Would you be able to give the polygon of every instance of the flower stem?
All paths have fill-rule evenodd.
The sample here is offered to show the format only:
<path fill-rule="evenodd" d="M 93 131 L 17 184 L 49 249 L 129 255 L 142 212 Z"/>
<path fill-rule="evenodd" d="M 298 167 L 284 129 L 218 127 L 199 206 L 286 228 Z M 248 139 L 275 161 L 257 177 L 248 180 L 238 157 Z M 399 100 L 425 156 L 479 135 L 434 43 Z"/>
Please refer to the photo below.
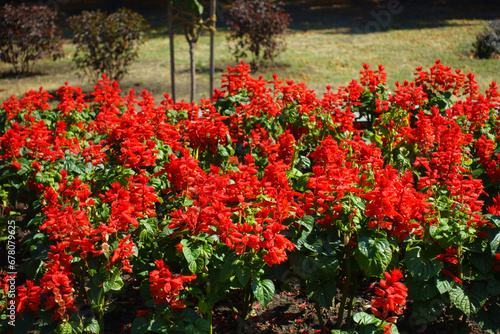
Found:
<path fill-rule="evenodd" d="M 350 249 L 349 245 L 347 244 L 345 249 L 346 269 L 346 275 L 342 297 L 340 305 L 336 327 L 339 329 L 341 328 L 343 322 L 343 318 L 345 307 L 347 296 L 351 282 L 351 269 L 350 258 L 349 253 L 350 253 L 349 249 Z"/>
<path fill-rule="evenodd" d="M 318 302 L 315 302 L 315 307 L 319 324 L 323 332 L 324 330 L 325 332 L 325 325 L 322 316 L 321 311 L 321 307 Z"/>
<path fill-rule="evenodd" d="M 243 304 L 242 315 L 244 319 L 248 319 L 247 318 L 249 311 L 249 306 L 251 299 L 251 280 L 249 279 L 246 285 L 245 284 L 243 299 Z"/>
<path fill-rule="evenodd" d="M 207 320 L 209 324 L 209 334 L 212 334 L 213 332 L 213 305 L 214 307 L 213 303 L 208 303 L 207 308 Z M 210 292 L 210 284 L 211 283 L 207 282 L 207 286 L 206 291 L 207 289 L 207 296 Z"/>
<path fill-rule="evenodd" d="M 351 291 L 349 303 L 348 307 L 347 322 L 347 328 L 350 328 L 351 326 L 351 317 L 354 300 L 354 295 L 357 288 L 357 284 L 358 280 L 357 275 L 354 275 L 352 281 L 353 282 L 352 284 L 353 286 Z"/>
<path fill-rule="evenodd" d="M 99 332 L 101 334 L 105 333 L 104 332 L 104 312 L 105 294 L 103 289 L 101 289 L 101 295 L 99 299 L 99 303 L 100 305 L 98 314 Z"/>
<path fill-rule="evenodd" d="M 458 278 L 461 280 L 463 280 L 462 259 L 462 251 L 463 253 L 462 245 L 459 245 L 457 251 L 457 259 L 458 261 L 457 266 L 457 270 Z"/>

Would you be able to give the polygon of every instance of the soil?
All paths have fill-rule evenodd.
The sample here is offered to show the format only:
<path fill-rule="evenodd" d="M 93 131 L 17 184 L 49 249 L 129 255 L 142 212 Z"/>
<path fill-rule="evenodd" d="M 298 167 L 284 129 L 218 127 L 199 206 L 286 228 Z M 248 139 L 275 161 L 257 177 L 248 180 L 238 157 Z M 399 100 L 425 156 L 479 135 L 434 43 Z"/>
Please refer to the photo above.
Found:
<path fill-rule="evenodd" d="M 262 308 L 258 303 L 254 307 L 252 315 L 245 319 L 235 314 L 228 305 L 219 305 L 214 312 L 214 333 L 219 334 L 248 333 L 255 334 L 288 333 L 309 334 L 322 332 L 315 309 L 315 305 L 307 296 L 304 288 L 297 279 L 283 288 L 278 288 L 273 299 L 266 308 Z M 427 334 L 470 333 L 488 334 L 477 323 L 461 319 L 454 321 L 450 316 L 443 316 L 435 321 L 424 326 L 415 326 L 410 319 L 400 318 L 397 324 L 399 333 L 404 334 L 418 333 Z M 370 312 L 370 301 L 372 297 L 371 293 L 366 282 L 362 282 L 354 301 L 353 314 L 362 311 Z M 327 310 L 322 310 L 322 317 L 325 324 L 326 333 L 330 333 L 335 327 L 339 310 L 341 294 L 338 290 L 334 302 L 334 306 Z M 344 315 L 343 330 L 347 329 L 346 323 L 347 311 Z M 238 299 L 238 295 L 234 295 L 235 299 Z M 411 303 L 407 307 L 411 310 Z M 412 312 L 404 312 L 407 314 Z"/>
<path fill-rule="evenodd" d="M 322 318 L 325 324 L 326 331 L 322 331 L 313 302 L 307 297 L 305 289 L 297 279 L 278 287 L 279 283 L 275 282 L 277 287 L 275 295 L 271 302 L 264 308 L 255 301 L 250 315 L 245 319 L 238 314 L 236 309 L 241 309 L 242 292 L 238 290 L 233 291 L 225 300 L 216 305 L 213 315 L 213 334 L 266 334 L 293 333 L 298 334 L 331 333 L 331 330 L 336 329 L 336 325 L 341 296 L 340 290 L 338 290 L 332 307 L 327 310 L 322 309 Z M 453 320 L 451 316 L 446 315 L 426 325 L 417 326 L 412 319 L 412 306 L 410 302 L 403 316 L 398 319 L 397 326 L 400 334 L 433 334 L 468 333 L 489 334 L 473 321 L 463 319 Z M 130 333 L 132 322 L 135 318 L 137 310 L 135 306 L 142 303 L 137 289 L 132 289 L 131 294 L 121 294 L 116 309 L 105 315 L 105 329 L 104 334 Z M 363 281 L 359 284 L 353 305 L 353 314 L 362 311 L 370 313 L 370 301 L 373 295 L 367 281 Z M 343 329 L 354 328 L 354 324 L 346 325 L 347 310 L 344 314 Z M 342 287 L 341 276 L 338 280 L 338 287 Z"/>

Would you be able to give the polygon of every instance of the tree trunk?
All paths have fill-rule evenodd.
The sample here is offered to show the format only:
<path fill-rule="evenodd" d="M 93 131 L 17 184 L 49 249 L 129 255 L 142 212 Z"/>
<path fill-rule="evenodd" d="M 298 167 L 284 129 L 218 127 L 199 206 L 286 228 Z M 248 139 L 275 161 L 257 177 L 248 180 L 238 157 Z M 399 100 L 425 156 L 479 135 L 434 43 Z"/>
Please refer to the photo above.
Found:
<path fill-rule="evenodd" d="M 175 83 L 175 60 L 174 56 L 175 52 L 174 45 L 174 29 L 172 9 L 172 5 L 171 0 L 168 0 L 168 10 L 169 32 L 170 55 L 170 61 L 171 83 L 171 97 L 175 103 L 176 100 Z"/>
<path fill-rule="evenodd" d="M 194 52 L 195 46 L 196 44 L 190 40 L 189 45 L 190 58 L 191 78 L 191 102 L 194 102 L 195 97 L 196 93 L 196 80 L 195 73 L 196 75 L 195 61 Z"/>
<path fill-rule="evenodd" d="M 213 31 L 211 31 L 210 40 L 210 73 L 209 98 L 211 99 L 213 95 L 214 87 L 214 73 L 215 69 L 214 50 L 214 39 L 216 24 L 216 20 L 214 19 L 212 23 Z M 216 0 L 210 0 L 210 16 L 211 18 L 215 18 L 216 14 Z"/>

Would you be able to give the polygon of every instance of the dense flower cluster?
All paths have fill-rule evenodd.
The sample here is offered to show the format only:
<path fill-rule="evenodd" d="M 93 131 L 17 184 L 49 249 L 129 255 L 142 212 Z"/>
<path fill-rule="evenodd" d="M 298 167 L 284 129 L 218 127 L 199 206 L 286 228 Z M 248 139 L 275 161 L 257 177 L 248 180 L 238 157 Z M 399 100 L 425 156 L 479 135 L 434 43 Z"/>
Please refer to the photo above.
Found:
<path fill-rule="evenodd" d="M 210 319 L 212 308 L 231 290 L 242 289 L 241 313 L 248 313 L 253 297 L 264 305 L 273 298 L 275 273 L 286 267 L 303 280 L 308 294 L 320 307 L 330 307 L 336 292 L 332 277 L 344 281 L 343 297 L 354 293 L 356 279 L 386 277 L 378 282 L 372 312 L 380 321 L 362 325 L 378 327 L 381 320 L 387 333 L 395 326 L 395 316 L 404 316 L 404 304 L 423 286 L 431 288 L 412 307 L 417 310 L 425 299 L 441 298 L 468 317 L 479 317 L 491 329 L 495 322 L 488 320 L 499 300 L 498 294 L 480 295 L 483 291 L 495 291 L 500 284 L 499 270 L 500 210 L 499 189 L 500 94 L 494 82 L 482 95 L 473 76 L 449 69 L 437 61 L 428 72 L 418 67 L 414 82 L 397 83 L 394 92 L 389 91 L 383 66 L 374 71 L 364 64 L 360 78 L 318 97 L 302 83 L 251 77 L 248 64 L 239 64 L 223 75 L 222 89 L 199 104 L 175 103 L 167 96 L 158 104 L 149 92 L 122 94 L 117 83 L 103 76 L 90 95 L 66 84 L 55 93 L 59 105 L 51 109 L 47 91 L 34 91 L 3 101 L 0 146 L 1 197 L 8 205 L 3 212 L 15 212 L 23 202 L 25 220 L 18 225 L 25 233 L 26 266 L 19 270 L 16 311 L 39 330 L 55 331 L 61 323 L 79 331 L 78 323 L 101 323 L 119 294 L 137 288 L 145 302 L 135 322 L 136 330 L 147 324 L 180 331 Z M 94 313 L 83 320 L 79 308 L 90 306 Z M 52 324 L 35 321 L 50 311 Z M 2 274 L 3 294 L 8 293 L 7 276 Z M 472 292 L 479 304 L 465 304 Z M 401 269 L 386 271 L 398 261 Z M 342 327 L 342 314 L 336 327 Z"/>

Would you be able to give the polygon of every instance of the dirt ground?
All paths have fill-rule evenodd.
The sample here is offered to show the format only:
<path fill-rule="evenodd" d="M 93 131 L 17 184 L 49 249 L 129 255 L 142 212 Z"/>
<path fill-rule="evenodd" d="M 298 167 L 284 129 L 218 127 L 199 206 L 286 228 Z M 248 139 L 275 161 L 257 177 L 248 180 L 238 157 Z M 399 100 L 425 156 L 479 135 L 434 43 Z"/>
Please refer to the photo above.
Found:
<path fill-rule="evenodd" d="M 246 320 L 239 317 L 226 305 L 219 305 L 216 309 L 214 315 L 214 334 L 235 334 L 246 333 L 255 334 L 290 333 L 307 334 L 320 333 L 321 329 L 315 309 L 314 303 L 307 296 L 305 290 L 301 285 L 298 280 L 294 280 L 282 289 L 278 288 L 273 299 L 264 310 L 259 304 L 255 305 L 253 314 Z M 403 317 L 398 320 L 398 329 L 400 334 L 411 334 L 415 333 L 430 334 L 469 333 L 487 334 L 474 322 L 463 319 L 455 321 L 446 315 L 425 326 L 416 326 L 414 322 Z M 362 311 L 369 313 L 371 296 L 367 283 L 363 282 L 354 301 L 353 314 Z M 322 317 L 328 334 L 335 328 L 342 293 L 338 292 L 333 305 L 330 309 L 322 311 Z M 343 329 L 346 329 L 347 312 L 345 312 Z M 407 304 L 408 310 L 405 314 L 411 313 L 411 304 Z M 237 292 L 234 296 L 234 300 L 239 300 Z"/>

